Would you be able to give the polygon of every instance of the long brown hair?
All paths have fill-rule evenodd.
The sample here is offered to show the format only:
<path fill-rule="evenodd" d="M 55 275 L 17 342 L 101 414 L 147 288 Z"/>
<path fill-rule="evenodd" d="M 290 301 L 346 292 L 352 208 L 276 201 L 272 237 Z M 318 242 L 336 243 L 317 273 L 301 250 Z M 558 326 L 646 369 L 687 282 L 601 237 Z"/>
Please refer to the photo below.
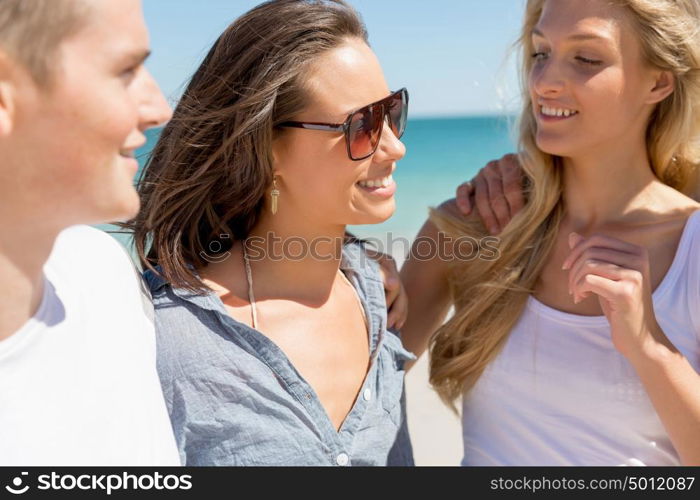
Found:
<path fill-rule="evenodd" d="M 276 134 L 282 133 L 276 126 L 295 117 L 306 105 L 305 76 L 309 63 L 328 50 L 339 46 L 350 37 L 367 41 L 366 30 L 358 14 L 342 0 L 271 0 L 256 7 L 233 22 L 217 40 L 195 73 L 174 112 L 172 119 L 164 129 L 139 182 L 142 209 L 138 216 L 126 226 L 134 232 L 135 247 L 144 269 L 159 265 L 161 274 L 174 286 L 196 291 L 206 289 L 194 270 L 204 268 L 208 262 L 202 252 L 209 252 L 213 241 L 220 241 L 219 251 L 225 252 L 232 241 L 244 239 L 257 223 L 273 178 L 272 144 Z M 222 233 L 230 236 L 228 240 L 217 240 Z"/>
<path fill-rule="evenodd" d="M 506 226 L 500 236 L 500 258 L 493 261 L 479 261 L 479 265 L 457 264 L 451 269 L 450 282 L 455 304 L 455 315 L 436 332 L 431 345 L 430 380 L 443 400 L 454 409 L 455 400 L 474 385 L 488 365 L 499 353 L 534 287 L 553 246 L 563 212 L 561 159 L 540 151 L 535 142 L 536 126 L 526 82 L 533 63 L 531 34 L 541 15 L 545 0 L 528 0 L 520 40 L 522 63 L 523 106 L 520 120 L 519 157 L 526 176 L 525 183 L 526 206 Z M 693 187 L 689 183 L 700 162 L 700 0 L 613 0 L 630 14 L 647 60 L 653 66 L 674 73 L 675 91 L 657 106 L 650 118 L 647 130 L 647 150 L 653 171 L 662 182 L 687 194 Z M 479 237 L 486 235 L 482 224 L 475 220 L 465 221 L 434 209 L 431 220 L 442 230 L 456 238 L 466 235 Z"/>

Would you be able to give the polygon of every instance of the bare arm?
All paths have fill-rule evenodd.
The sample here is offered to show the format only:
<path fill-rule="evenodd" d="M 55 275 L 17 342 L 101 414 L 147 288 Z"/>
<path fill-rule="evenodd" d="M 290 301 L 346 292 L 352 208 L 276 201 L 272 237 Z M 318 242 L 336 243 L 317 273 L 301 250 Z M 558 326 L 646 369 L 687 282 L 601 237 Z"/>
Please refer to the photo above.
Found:
<path fill-rule="evenodd" d="M 700 376 L 681 352 L 676 348 L 657 322 L 652 297 L 649 256 L 647 249 L 615 238 L 598 234 L 587 238 L 572 232 L 569 243 L 572 250 L 563 265 L 563 269 L 569 270 L 569 280 L 575 303 L 590 295 L 597 295 L 602 308 L 610 325 L 611 337 L 614 346 L 634 367 L 655 409 L 684 465 L 700 465 Z M 592 258 L 593 253 L 599 255 L 601 250 L 606 252 L 606 257 Z"/>
<path fill-rule="evenodd" d="M 437 227 L 428 219 L 421 229 L 409 255 L 401 270 L 401 276 L 410 304 L 407 320 L 401 333 L 403 342 L 406 348 L 418 357 L 427 349 L 431 336 L 444 322 L 452 303 L 448 280 L 448 260 L 452 250 L 446 247 L 445 252 L 436 252 L 439 240 Z M 456 210 L 454 199 L 440 207 Z M 408 370 L 412 363 L 407 365 Z"/>
<path fill-rule="evenodd" d="M 667 431 L 675 448 L 679 453 L 683 465 L 700 466 L 700 376 L 693 368 L 688 361 L 668 340 L 660 329 L 656 335 L 665 341 L 642 355 L 632 358 L 632 362 L 660 419 Z"/>

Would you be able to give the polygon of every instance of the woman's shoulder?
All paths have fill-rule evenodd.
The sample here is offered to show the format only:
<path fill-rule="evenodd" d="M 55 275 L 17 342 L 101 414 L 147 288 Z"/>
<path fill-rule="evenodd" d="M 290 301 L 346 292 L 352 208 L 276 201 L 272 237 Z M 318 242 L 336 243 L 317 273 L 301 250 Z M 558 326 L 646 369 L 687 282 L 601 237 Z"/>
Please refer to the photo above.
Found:
<path fill-rule="evenodd" d="M 220 306 L 213 296 L 212 292 L 173 287 L 156 267 L 155 271 L 150 269 L 143 273 L 143 278 L 150 290 L 154 307 L 157 337 L 165 340 L 169 343 L 176 342 L 178 338 L 192 337 L 193 332 L 204 330 L 211 330 L 219 323 L 212 316 L 220 310 Z"/>
<path fill-rule="evenodd" d="M 693 193 L 687 194 L 661 182 L 657 182 L 652 187 L 650 192 L 655 199 L 659 206 L 658 212 L 671 216 L 689 216 L 700 209 L 700 199 Z"/>
<path fill-rule="evenodd" d="M 157 267 L 156 270 L 148 269 L 142 273 L 142 277 L 144 281 L 150 290 L 152 296 L 156 292 L 162 295 L 163 293 L 163 288 L 168 284 L 165 278 L 161 274 Z"/>
<path fill-rule="evenodd" d="M 689 260 L 693 261 L 697 261 L 697 256 L 700 252 L 700 204 L 696 203 L 688 208 L 686 212 L 683 232 L 681 238 L 687 242 L 686 244 L 689 248 Z M 679 243 L 683 244 L 683 240 Z"/>
<path fill-rule="evenodd" d="M 367 279 L 375 281 L 382 281 L 380 267 L 376 259 L 380 257 L 380 250 L 376 249 L 370 241 L 352 237 L 347 240 L 343 247 L 341 263 L 341 269 L 345 271 L 351 271 Z"/>
<path fill-rule="evenodd" d="M 158 370 L 162 381 L 191 378 L 202 372 L 208 365 L 201 362 L 206 359 L 209 365 L 232 357 L 240 357 L 246 349 L 244 331 L 246 327 L 227 315 L 223 305 L 214 292 L 200 292 L 172 286 L 156 269 L 144 272 L 144 279 L 150 288 L 153 298 L 158 359 Z"/>
<path fill-rule="evenodd" d="M 641 216 L 642 221 L 653 221 L 652 225 L 641 223 L 642 227 L 646 226 L 648 232 L 646 238 L 651 242 L 661 243 L 666 241 L 670 243 L 674 241 L 682 245 L 689 245 L 698 251 L 700 243 L 700 203 L 675 190 L 668 188 L 668 196 L 664 197 L 664 204 L 651 215 L 646 214 Z"/>
<path fill-rule="evenodd" d="M 200 289 L 192 289 L 176 286 L 168 280 L 160 266 L 155 266 L 154 268 L 143 271 L 142 277 L 147 286 L 150 290 L 154 303 L 169 304 L 174 306 L 188 301 L 201 302 L 199 299 L 203 299 L 209 296 L 211 291 L 202 285 Z"/>

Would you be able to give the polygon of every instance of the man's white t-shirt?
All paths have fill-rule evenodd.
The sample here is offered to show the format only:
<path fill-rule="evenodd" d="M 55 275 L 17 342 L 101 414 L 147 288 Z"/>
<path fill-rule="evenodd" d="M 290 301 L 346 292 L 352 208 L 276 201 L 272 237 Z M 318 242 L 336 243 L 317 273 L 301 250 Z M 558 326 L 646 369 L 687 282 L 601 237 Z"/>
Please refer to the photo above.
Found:
<path fill-rule="evenodd" d="M 52 253 L 44 268 L 44 292 L 40 307 L 34 317 L 17 332 L 0 343 L 0 465 L 131 465 L 156 466 L 181 465 L 156 370 L 156 347 L 151 304 L 138 273 L 124 249 L 109 235 L 88 226 L 74 226 L 63 231 L 56 240 Z M 5 286 L 5 293 L 13 293 Z"/>

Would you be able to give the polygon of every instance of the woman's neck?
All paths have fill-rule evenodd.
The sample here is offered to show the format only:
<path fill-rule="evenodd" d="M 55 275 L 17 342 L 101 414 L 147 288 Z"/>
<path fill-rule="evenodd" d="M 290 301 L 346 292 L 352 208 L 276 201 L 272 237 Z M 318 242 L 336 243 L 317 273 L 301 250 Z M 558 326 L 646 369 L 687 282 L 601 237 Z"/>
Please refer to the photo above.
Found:
<path fill-rule="evenodd" d="M 255 283 L 256 295 L 260 294 L 261 298 L 268 294 L 280 297 L 287 297 L 310 303 L 323 303 L 329 297 L 339 270 L 346 225 L 323 225 L 296 217 L 292 213 L 279 211 L 276 215 L 265 212 L 259 222 L 251 232 L 247 240 L 248 254 Z"/>
<path fill-rule="evenodd" d="M 654 209 L 652 193 L 661 183 L 652 170 L 643 143 L 639 148 L 618 148 L 614 151 L 596 152 L 563 160 L 563 198 L 568 218 L 572 226 L 584 233 L 595 230 L 606 224 L 625 222 L 629 216 L 643 207 L 646 211 Z"/>

